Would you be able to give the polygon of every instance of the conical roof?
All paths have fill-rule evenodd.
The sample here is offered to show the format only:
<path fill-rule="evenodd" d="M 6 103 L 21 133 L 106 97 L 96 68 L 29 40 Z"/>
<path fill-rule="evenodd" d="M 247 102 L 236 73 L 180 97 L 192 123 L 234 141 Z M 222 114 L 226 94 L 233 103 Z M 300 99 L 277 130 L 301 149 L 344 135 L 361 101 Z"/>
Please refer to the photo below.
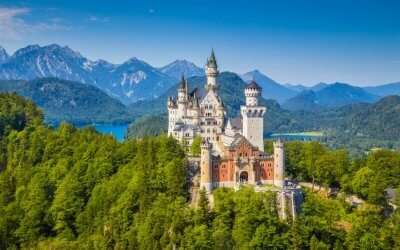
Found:
<path fill-rule="evenodd" d="M 234 136 L 235 134 L 235 133 L 231 124 L 231 120 L 229 119 L 228 119 L 225 129 L 225 134 L 229 136 Z"/>
<path fill-rule="evenodd" d="M 208 60 L 207 62 L 207 66 L 210 67 L 215 67 L 215 68 L 217 67 L 217 63 L 214 51 L 212 48 L 211 55 Z"/>
<path fill-rule="evenodd" d="M 182 75 L 181 80 L 179 85 L 179 89 L 186 89 L 187 85 L 186 81 L 185 80 L 184 75 Z"/>

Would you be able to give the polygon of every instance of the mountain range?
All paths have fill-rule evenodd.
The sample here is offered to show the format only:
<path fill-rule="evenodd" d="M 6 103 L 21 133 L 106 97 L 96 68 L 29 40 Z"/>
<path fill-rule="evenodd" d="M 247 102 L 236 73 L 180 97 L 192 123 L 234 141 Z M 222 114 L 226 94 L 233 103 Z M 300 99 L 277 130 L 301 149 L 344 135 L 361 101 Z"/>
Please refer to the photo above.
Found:
<path fill-rule="evenodd" d="M 67 47 L 62 47 L 55 44 L 45 46 L 31 45 L 16 51 L 12 56 L 8 56 L 4 49 L 0 51 L 0 79 L 7 80 L 32 80 L 36 78 L 52 77 L 84 83 L 93 85 L 101 89 L 109 95 L 127 104 L 140 100 L 155 98 L 161 94 L 175 83 L 176 79 L 162 72 L 158 69 L 136 58 L 133 58 L 121 64 L 116 65 L 103 60 L 93 61 L 84 57 L 79 53 Z"/>
<path fill-rule="evenodd" d="M 339 107 L 350 104 L 359 103 L 372 103 L 378 100 L 379 98 L 391 95 L 400 95 L 400 82 L 380 85 L 369 87 L 359 87 L 344 83 L 319 83 L 313 86 L 305 86 L 301 84 L 280 84 L 257 70 L 253 70 L 240 76 L 246 83 L 254 79 L 263 89 L 262 95 L 266 99 L 273 99 L 277 101 L 281 104 L 283 108 L 290 110 L 300 110 L 313 111 Z"/>
<path fill-rule="evenodd" d="M 89 84 L 97 87 L 109 95 L 127 105 L 135 102 L 156 99 L 177 83 L 179 78 L 183 75 L 187 77 L 204 76 L 204 70 L 193 63 L 186 60 L 177 60 L 163 67 L 155 67 L 139 59 L 134 57 L 121 64 L 113 64 L 103 60 L 92 61 L 67 46 L 63 47 L 56 44 L 45 46 L 31 45 L 16 51 L 13 55 L 9 56 L 4 49 L 0 47 L 0 79 L 7 80 L 32 80 L 36 78 L 51 77 Z M 376 96 L 381 97 L 393 94 L 400 94 L 400 82 L 372 87 L 361 88 L 367 93 L 362 93 L 361 89 L 350 85 L 346 86 L 335 84 L 320 83 L 310 87 L 299 84 L 280 84 L 258 70 L 253 70 L 240 76 L 245 82 L 256 80 L 263 89 L 263 98 L 276 100 L 285 107 L 299 109 L 304 107 L 309 110 L 342 106 L 351 103 L 376 101 Z M 323 90 L 329 86 L 328 91 Z"/>
<path fill-rule="evenodd" d="M 349 104 L 366 102 L 364 103 L 372 103 L 378 100 L 379 96 L 370 93 L 361 88 L 342 83 L 336 83 L 328 85 L 321 88 L 312 88 L 309 90 L 305 90 L 283 103 L 283 108 L 290 110 L 305 110 L 309 111 L 320 110 L 328 108 L 332 108 L 344 106 Z"/>

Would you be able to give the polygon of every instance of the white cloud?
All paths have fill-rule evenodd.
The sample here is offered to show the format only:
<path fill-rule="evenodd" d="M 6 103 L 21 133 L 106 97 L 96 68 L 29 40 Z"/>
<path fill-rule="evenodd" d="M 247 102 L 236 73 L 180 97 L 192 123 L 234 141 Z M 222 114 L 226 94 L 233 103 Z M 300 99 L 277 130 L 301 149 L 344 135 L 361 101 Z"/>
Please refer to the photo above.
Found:
<path fill-rule="evenodd" d="M 93 15 L 91 16 L 87 19 L 91 22 L 93 22 L 106 23 L 110 21 L 108 17 L 103 17 L 93 16 Z"/>
<path fill-rule="evenodd" d="M 25 35 L 33 33 L 48 31 L 63 30 L 70 28 L 62 24 L 60 18 L 53 18 L 45 22 L 28 23 L 23 17 L 30 13 L 31 13 L 31 9 L 27 8 L 0 7 L 0 39 L 15 40 L 21 39 Z"/>

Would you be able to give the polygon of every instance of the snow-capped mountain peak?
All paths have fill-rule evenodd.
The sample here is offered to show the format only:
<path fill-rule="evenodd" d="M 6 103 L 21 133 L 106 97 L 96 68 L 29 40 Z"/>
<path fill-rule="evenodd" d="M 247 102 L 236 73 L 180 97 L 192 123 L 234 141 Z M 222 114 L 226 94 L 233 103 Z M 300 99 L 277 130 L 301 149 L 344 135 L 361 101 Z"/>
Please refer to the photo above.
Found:
<path fill-rule="evenodd" d="M 12 57 L 14 57 L 14 58 L 22 56 L 33 51 L 37 50 L 41 48 L 39 45 L 35 44 L 36 45 L 29 45 L 16 51 L 13 55 Z"/>
<path fill-rule="evenodd" d="M 43 77 L 56 77 L 62 79 L 95 85 L 110 95 L 117 98 L 123 102 L 128 103 L 151 98 L 157 97 L 177 82 L 172 78 L 145 62 L 135 57 L 133 57 L 120 65 L 116 65 L 103 60 L 94 61 L 84 57 L 78 52 L 66 46 L 61 46 L 57 44 L 52 44 L 47 46 L 31 45 L 18 50 L 12 56 L 2 63 L 0 63 L 0 79 L 19 79 L 30 80 Z"/>

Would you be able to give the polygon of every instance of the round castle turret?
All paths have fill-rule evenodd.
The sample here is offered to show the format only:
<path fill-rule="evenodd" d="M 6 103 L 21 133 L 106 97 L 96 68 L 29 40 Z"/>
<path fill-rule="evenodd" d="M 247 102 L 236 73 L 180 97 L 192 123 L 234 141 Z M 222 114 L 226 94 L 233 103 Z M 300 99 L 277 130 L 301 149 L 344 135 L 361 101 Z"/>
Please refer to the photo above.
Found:
<path fill-rule="evenodd" d="M 211 192 L 212 188 L 212 159 L 211 152 L 212 146 L 209 142 L 208 140 L 203 140 L 201 146 L 201 154 L 200 169 L 201 173 L 200 184 L 200 189 L 204 188 L 207 192 Z"/>
<path fill-rule="evenodd" d="M 207 84 L 206 88 L 208 89 L 211 88 L 216 88 L 217 86 L 217 77 L 219 73 L 217 63 L 214 52 L 212 49 L 211 56 L 208 58 L 206 66 Z"/>
<path fill-rule="evenodd" d="M 274 185 L 283 188 L 284 186 L 284 179 L 285 163 L 284 144 L 279 138 L 277 141 L 273 143 L 274 149 Z"/>
<path fill-rule="evenodd" d="M 257 106 L 258 104 L 258 98 L 260 97 L 262 89 L 255 81 L 252 81 L 246 86 L 244 91 L 246 99 L 246 106 Z"/>

